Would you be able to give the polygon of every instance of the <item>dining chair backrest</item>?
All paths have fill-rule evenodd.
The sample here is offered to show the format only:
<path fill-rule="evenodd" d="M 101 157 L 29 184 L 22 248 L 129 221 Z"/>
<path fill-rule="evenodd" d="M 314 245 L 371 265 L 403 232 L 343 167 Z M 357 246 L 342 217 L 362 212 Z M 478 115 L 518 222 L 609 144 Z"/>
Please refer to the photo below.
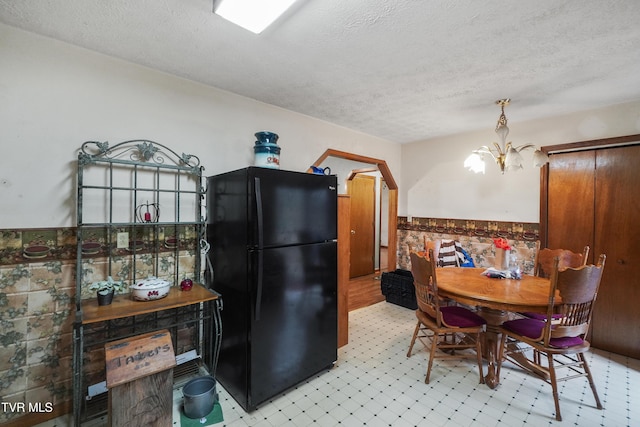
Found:
<path fill-rule="evenodd" d="M 410 252 L 411 270 L 413 277 L 417 302 L 419 309 L 427 314 L 432 318 L 438 320 L 439 318 L 439 301 L 437 288 L 436 267 L 433 251 L 431 248 L 428 252 L 429 258 L 422 256 L 415 252 Z"/>
<path fill-rule="evenodd" d="M 554 262 L 555 258 L 559 258 L 559 270 L 563 270 L 570 267 L 574 268 L 586 265 L 589 252 L 589 246 L 585 246 L 582 253 L 576 253 L 569 250 L 561 249 L 551 249 L 547 248 L 541 249 L 536 252 L 536 258 L 534 268 L 534 276 L 549 278 L 554 267 Z"/>
<path fill-rule="evenodd" d="M 439 255 L 441 245 L 441 241 L 440 239 L 432 240 L 428 240 L 425 235 L 424 240 L 424 245 L 425 251 L 427 254 L 427 256 L 432 257 L 429 255 L 432 251 L 435 260 L 436 266 Z"/>
<path fill-rule="evenodd" d="M 439 254 L 441 243 L 440 239 L 433 240 L 429 240 L 425 235 L 423 238 L 423 249 L 421 250 L 419 249 L 419 245 L 415 245 L 409 244 L 409 252 L 416 252 L 420 256 L 424 257 L 429 258 L 429 250 L 433 251 L 437 266 L 437 261 Z"/>
<path fill-rule="evenodd" d="M 574 268 L 570 267 L 560 270 L 560 257 L 555 257 L 550 283 L 549 304 L 543 338 L 546 345 L 550 344 L 550 339 L 555 339 L 557 344 L 557 338 L 575 338 L 584 339 L 587 333 L 603 272 L 606 258 L 605 254 L 601 254 L 597 265 L 585 265 Z M 561 313 L 561 318 L 552 319 L 553 313 Z"/>

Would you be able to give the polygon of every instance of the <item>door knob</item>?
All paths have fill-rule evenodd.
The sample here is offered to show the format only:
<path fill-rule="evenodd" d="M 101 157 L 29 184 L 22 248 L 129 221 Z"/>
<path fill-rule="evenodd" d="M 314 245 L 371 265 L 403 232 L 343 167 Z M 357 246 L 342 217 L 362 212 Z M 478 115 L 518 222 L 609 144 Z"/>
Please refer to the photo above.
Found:
<path fill-rule="evenodd" d="M 621 265 L 624 264 L 625 264 L 625 261 L 623 259 L 619 259 L 618 258 L 617 263 Z"/>
<path fill-rule="evenodd" d="M 351 232 L 352 235 L 355 235 L 356 233 L 356 231 L 352 229 Z"/>

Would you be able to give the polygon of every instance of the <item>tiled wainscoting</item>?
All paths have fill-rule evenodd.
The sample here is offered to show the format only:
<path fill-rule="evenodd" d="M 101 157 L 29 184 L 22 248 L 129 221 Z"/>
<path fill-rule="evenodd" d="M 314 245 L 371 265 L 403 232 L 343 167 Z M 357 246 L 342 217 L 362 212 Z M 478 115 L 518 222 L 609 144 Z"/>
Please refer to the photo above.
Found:
<path fill-rule="evenodd" d="M 72 388 L 72 339 L 75 285 L 75 262 L 52 260 L 48 261 L 0 266 L 0 394 L 3 402 L 26 402 L 59 405 L 71 398 Z M 0 423 L 23 414 L 19 412 L 3 411 L 0 415 Z"/>
<path fill-rule="evenodd" d="M 473 259 L 474 263 L 477 267 L 491 267 L 495 265 L 496 250 L 493 239 L 498 238 L 507 239 L 523 268 L 524 274 L 532 274 L 535 258 L 536 243 L 539 238 L 539 227 L 537 223 L 508 222 L 412 217 L 410 222 L 406 217 L 398 217 L 397 268 L 410 270 L 409 254 L 410 250 L 423 250 L 425 240 L 430 241 L 441 239 L 457 240 Z"/>
<path fill-rule="evenodd" d="M 0 398 L 2 402 L 50 405 L 59 408 L 72 399 L 73 324 L 75 316 L 76 270 L 76 228 L 35 229 L 0 230 Z M 143 238 L 145 249 L 136 252 L 135 262 L 138 276 L 153 272 L 152 251 L 146 247 L 161 244 L 163 248 L 158 257 L 159 272 L 166 272 L 168 278 L 174 270 L 177 257 L 180 276 L 193 277 L 193 269 L 196 252 L 181 248 L 193 248 L 195 237 L 191 229 L 182 229 L 176 243 L 156 242 Z M 94 280 L 105 280 L 107 261 L 105 254 L 108 244 L 103 237 L 97 237 L 83 257 L 83 298 L 92 298 L 96 294 L 86 289 Z M 115 280 L 130 280 L 133 258 L 131 251 L 124 250 L 113 257 L 111 272 Z M 104 370 L 103 351 L 85 354 L 85 364 L 94 368 L 97 378 Z M 2 410 L 0 414 L 0 424 L 26 414 L 24 412 Z M 189 343 L 179 341 L 176 353 L 189 348 Z"/>

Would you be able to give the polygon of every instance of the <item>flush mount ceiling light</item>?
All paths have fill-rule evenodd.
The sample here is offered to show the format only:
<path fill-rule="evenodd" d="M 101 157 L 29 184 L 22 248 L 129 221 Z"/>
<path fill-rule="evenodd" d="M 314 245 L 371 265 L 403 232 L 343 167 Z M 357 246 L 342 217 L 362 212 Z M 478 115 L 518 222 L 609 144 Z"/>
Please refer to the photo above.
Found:
<path fill-rule="evenodd" d="M 214 13 L 254 33 L 259 34 L 287 10 L 296 0 L 221 0 L 214 3 Z"/>
<path fill-rule="evenodd" d="M 500 168 L 501 172 L 523 169 L 522 163 L 523 159 L 520 152 L 526 149 L 535 148 L 533 156 L 533 163 L 535 167 L 540 167 L 549 161 L 548 156 L 532 144 L 527 144 L 516 147 L 512 146 L 512 142 L 505 142 L 510 130 L 507 125 L 507 119 L 504 113 L 504 107 L 509 104 L 510 98 L 495 101 L 501 108 L 501 113 L 498 119 L 495 131 L 499 137 L 500 143 L 493 143 L 494 147 L 483 146 L 473 151 L 471 155 L 464 161 L 464 166 L 475 173 L 485 173 L 485 168 L 484 155 L 487 154 L 491 155 Z"/>

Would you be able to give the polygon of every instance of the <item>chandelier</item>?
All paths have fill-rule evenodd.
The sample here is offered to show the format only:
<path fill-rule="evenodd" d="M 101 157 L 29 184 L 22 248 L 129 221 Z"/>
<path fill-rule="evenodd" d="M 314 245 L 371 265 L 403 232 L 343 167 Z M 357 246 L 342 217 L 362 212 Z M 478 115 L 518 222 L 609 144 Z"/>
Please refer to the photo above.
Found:
<path fill-rule="evenodd" d="M 504 112 L 504 108 L 509 104 L 510 98 L 497 100 L 496 102 L 501 108 L 501 113 L 498 119 L 495 131 L 500 139 L 500 143 L 493 142 L 493 147 L 483 146 L 473 151 L 471 155 L 464 161 L 464 167 L 476 173 L 480 172 L 485 173 L 485 167 L 484 154 L 490 154 L 500 168 L 503 175 L 505 171 L 512 171 L 522 169 L 523 159 L 520 152 L 526 149 L 534 148 L 533 159 L 533 163 L 535 167 L 541 167 L 549 161 L 548 156 L 532 144 L 527 144 L 516 147 L 512 146 L 512 142 L 505 142 L 510 130 L 507 125 L 507 119 Z"/>

